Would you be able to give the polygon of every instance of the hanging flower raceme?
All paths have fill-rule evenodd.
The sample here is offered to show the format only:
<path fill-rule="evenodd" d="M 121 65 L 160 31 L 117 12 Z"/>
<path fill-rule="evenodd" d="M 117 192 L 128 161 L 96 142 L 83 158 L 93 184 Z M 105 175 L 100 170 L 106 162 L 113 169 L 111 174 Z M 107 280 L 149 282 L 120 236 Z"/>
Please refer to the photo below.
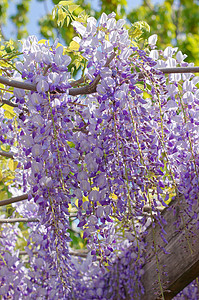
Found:
<path fill-rule="evenodd" d="M 35 37 L 29 37 L 23 44 L 23 62 L 18 62 L 16 66 L 22 75 L 22 79 L 36 86 L 36 91 L 25 92 L 21 89 L 14 89 L 16 109 L 15 135 L 9 138 L 6 119 L 2 120 L 2 133 L 1 142 L 13 143 L 15 136 L 18 144 L 18 153 L 16 157 L 20 163 L 15 183 L 28 193 L 29 201 L 35 205 L 33 216 L 39 219 L 39 224 L 32 226 L 26 249 L 29 256 L 28 262 L 30 267 L 26 272 L 25 286 L 20 290 L 21 295 L 35 299 L 42 297 L 66 299 L 114 299 L 127 296 L 133 298 L 138 292 L 134 282 L 138 281 L 141 294 L 143 290 L 140 280 L 144 258 L 144 245 L 142 233 L 155 217 L 160 227 L 164 221 L 157 212 L 157 206 L 167 206 L 170 190 L 184 193 L 189 202 L 198 192 L 198 107 L 198 98 L 197 79 L 189 75 L 170 75 L 168 82 L 158 68 L 173 66 L 184 66 L 184 56 L 177 49 L 167 48 L 163 53 L 155 49 L 156 35 L 149 39 L 150 50 L 141 50 L 133 44 L 123 20 L 115 21 L 115 14 L 102 14 L 99 24 L 93 17 L 88 18 L 86 27 L 76 21 L 72 23 L 80 36 L 74 39 L 79 43 L 81 54 L 86 60 L 85 76 L 90 82 L 89 87 L 92 93 L 81 96 L 70 96 L 70 74 L 67 69 L 71 61 L 70 57 L 64 53 L 62 46 L 39 43 Z M 71 212 L 75 211 L 76 225 L 83 233 L 83 238 L 87 240 L 88 255 L 86 260 L 70 257 L 70 248 Z M 145 205 L 151 207 L 151 212 L 148 216 L 142 212 Z M 23 208 L 20 215 L 27 216 Z M 16 78 L 20 75 L 15 73 Z"/>

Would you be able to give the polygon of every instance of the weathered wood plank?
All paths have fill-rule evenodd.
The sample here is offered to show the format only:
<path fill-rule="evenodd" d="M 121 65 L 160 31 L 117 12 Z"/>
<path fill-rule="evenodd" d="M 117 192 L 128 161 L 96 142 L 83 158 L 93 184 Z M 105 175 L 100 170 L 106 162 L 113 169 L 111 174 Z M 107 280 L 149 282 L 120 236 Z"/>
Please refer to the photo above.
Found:
<path fill-rule="evenodd" d="M 199 276 L 199 235 L 197 223 L 199 216 L 199 207 L 198 203 L 194 206 L 195 220 L 189 215 L 194 213 L 192 212 L 187 215 L 188 206 L 182 196 L 180 199 L 175 199 L 171 204 L 170 208 L 163 211 L 162 215 L 167 222 L 167 224 L 162 226 L 167 233 L 165 237 L 169 244 L 165 243 L 160 236 L 161 231 L 160 226 L 156 224 L 155 228 L 149 227 L 146 239 L 147 244 L 146 249 L 147 260 L 144 269 L 145 273 L 143 276 L 143 283 L 145 290 L 145 295 L 143 295 L 142 300 L 149 300 L 162 299 L 162 297 L 157 295 L 160 293 L 160 289 L 158 281 L 157 264 L 156 259 L 158 259 L 161 282 L 163 287 L 165 299 L 170 300 L 179 292 L 197 277 Z M 153 242 L 155 236 L 157 252 L 157 257 L 154 253 L 154 244 Z M 162 247 L 171 254 L 165 254 L 161 247 Z M 173 224 L 180 220 L 179 224 Z M 174 215 L 173 209 L 175 209 L 175 213 Z"/>

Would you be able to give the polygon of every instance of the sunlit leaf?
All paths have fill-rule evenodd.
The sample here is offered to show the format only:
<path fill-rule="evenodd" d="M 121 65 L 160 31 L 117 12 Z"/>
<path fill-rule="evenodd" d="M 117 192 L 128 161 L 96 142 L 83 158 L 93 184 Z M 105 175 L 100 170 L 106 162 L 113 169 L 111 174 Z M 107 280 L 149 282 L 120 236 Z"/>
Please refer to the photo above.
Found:
<path fill-rule="evenodd" d="M 67 15 L 65 11 L 62 11 L 64 10 L 60 8 L 59 10 L 58 8 L 58 22 L 57 20 L 58 26 L 61 26 L 62 27 L 64 23 L 65 19 Z"/>
<path fill-rule="evenodd" d="M 45 44 L 47 41 L 49 45 L 49 41 L 45 39 L 41 39 L 41 41 L 40 39 L 38 43 L 41 44 Z"/>
<path fill-rule="evenodd" d="M 10 146 L 5 144 L 2 144 L 1 146 L 1 150 L 7 152 L 10 150 Z"/>
<path fill-rule="evenodd" d="M 14 108 L 6 104 L 5 104 L 1 107 L 5 110 L 4 114 L 5 118 L 10 119 L 12 119 L 15 115 L 15 114 L 13 110 Z"/>
<path fill-rule="evenodd" d="M 70 23 L 70 18 L 67 14 L 66 21 L 66 26 L 68 27 Z"/>
<path fill-rule="evenodd" d="M 110 196 L 112 199 L 117 200 L 118 199 L 117 195 L 116 195 L 113 193 L 111 193 Z"/>
<path fill-rule="evenodd" d="M 144 30 L 148 31 L 149 33 L 150 29 L 150 26 L 144 21 L 139 21 L 134 23 L 133 22 L 132 26 L 129 31 L 129 36 L 130 34 L 131 38 L 135 38 L 135 39 L 140 37 L 143 34 Z"/>
<path fill-rule="evenodd" d="M 66 6 L 67 5 L 71 5 L 69 4 L 73 3 L 73 1 L 61 1 L 57 4 L 59 5 Z"/>
<path fill-rule="evenodd" d="M 80 7 L 79 5 L 70 5 L 68 8 L 68 9 L 70 12 L 71 13 L 76 9 Z"/>
<path fill-rule="evenodd" d="M 18 163 L 18 162 L 11 159 L 10 159 L 8 164 L 9 168 L 11 171 L 15 171 L 17 167 Z"/>
<path fill-rule="evenodd" d="M 8 198 L 8 196 L 7 192 L 3 190 L 4 191 L 0 191 L 0 201 L 4 200 Z"/>
<path fill-rule="evenodd" d="M 71 51 L 78 51 L 80 46 L 79 45 L 76 41 L 72 41 L 69 46 L 68 49 Z"/>

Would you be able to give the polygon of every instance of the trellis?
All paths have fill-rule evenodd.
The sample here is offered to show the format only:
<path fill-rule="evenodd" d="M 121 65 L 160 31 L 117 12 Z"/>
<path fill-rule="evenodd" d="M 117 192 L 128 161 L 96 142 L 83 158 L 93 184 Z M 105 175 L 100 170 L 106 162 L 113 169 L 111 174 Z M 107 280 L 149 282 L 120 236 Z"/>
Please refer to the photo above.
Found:
<path fill-rule="evenodd" d="M 162 215 L 167 224 L 163 226 L 167 234 L 165 237 L 167 242 L 160 237 L 161 229 L 157 223 L 154 229 L 151 225 L 147 230 L 148 232 L 145 239 L 146 245 L 146 261 L 143 268 L 145 272 L 142 278 L 142 282 L 146 293 L 142 297 L 143 300 L 151 300 L 160 299 L 159 284 L 157 281 L 157 272 L 160 273 L 161 282 L 163 287 L 165 300 L 171 299 L 186 287 L 192 281 L 199 276 L 199 237 L 197 223 L 199 219 L 193 219 L 188 210 L 188 205 L 184 199 L 182 194 L 172 200 L 168 208 L 162 211 Z M 69 95 L 75 96 L 83 94 L 90 94 L 96 92 L 96 87 L 101 78 L 99 74 L 91 84 L 86 85 L 79 87 L 75 87 L 84 82 L 82 78 L 74 82 L 69 90 Z M 10 86 L 27 90 L 36 91 L 36 85 L 0 76 L 0 83 Z M 179 67 L 177 68 L 163 68 L 159 69 L 163 74 L 180 73 L 199 73 L 199 67 Z M 0 223 L 33 222 L 38 222 L 39 220 L 35 218 L 10 218 L 8 219 L 0 219 Z M 23 195 L 0 201 L 0 206 L 4 206 L 10 204 L 28 199 L 28 193 Z M 87 253 L 85 252 L 72 251 L 70 254 L 75 256 L 86 257 Z M 10 158 L 14 158 L 14 154 L 2 151 L 0 151 L 0 155 Z M 4 99 L 0 99 L 2 104 L 7 104 L 14 107 L 18 105 Z M 199 206 L 197 202 L 193 210 L 198 216 L 199 212 Z M 154 255 L 154 241 L 159 247 Z M 105 66 L 108 66 L 114 55 L 107 60 Z M 150 212 L 150 207 L 144 207 L 145 213 Z M 157 260 L 158 258 L 160 269 L 157 270 Z M 27 254 L 23 250 L 20 255 Z M 77 217 L 74 213 L 71 217 Z M 192 235 L 188 234 L 192 231 Z M 181 219 L 183 217 L 183 223 Z"/>

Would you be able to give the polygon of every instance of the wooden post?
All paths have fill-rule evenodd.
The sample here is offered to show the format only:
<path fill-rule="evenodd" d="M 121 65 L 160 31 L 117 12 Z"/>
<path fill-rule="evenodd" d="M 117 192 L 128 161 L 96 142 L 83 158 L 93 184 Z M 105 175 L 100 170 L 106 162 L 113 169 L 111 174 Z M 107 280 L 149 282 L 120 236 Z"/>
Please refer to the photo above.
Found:
<path fill-rule="evenodd" d="M 142 296 L 142 300 L 149 300 L 162 299 L 160 292 L 160 287 L 158 281 L 158 271 L 160 276 L 161 282 L 163 288 L 165 300 L 169 300 L 171 299 L 182 290 L 197 277 L 199 276 L 199 235 L 197 222 L 199 218 L 199 204 L 195 204 L 194 209 L 190 213 L 188 210 L 188 205 L 183 197 L 179 197 L 181 198 L 173 200 L 169 208 L 165 209 L 162 214 L 168 225 L 163 225 L 163 229 L 168 233 L 164 236 L 168 243 L 165 243 L 162 239 L 160 235 L 163 232 L 158 224 L 153 229 L 151 225 L 148 229 L 148 234 L 146 237 L 146 255 L 147 259 L 144 268 L 145 274 L 143 275 L 142 282 L 145 289 L 145 295 Z M 154 253 L 153 247 L 154 236 L 157 249 L 157 257 Z M 158 259 L 160 268 L 157 272 L 157 263 L 156 259 Z M 166 254 L 161 248 L 162 247 L 170 254 Z M 195 220 L 191 216 L 195 213 Z"/>

